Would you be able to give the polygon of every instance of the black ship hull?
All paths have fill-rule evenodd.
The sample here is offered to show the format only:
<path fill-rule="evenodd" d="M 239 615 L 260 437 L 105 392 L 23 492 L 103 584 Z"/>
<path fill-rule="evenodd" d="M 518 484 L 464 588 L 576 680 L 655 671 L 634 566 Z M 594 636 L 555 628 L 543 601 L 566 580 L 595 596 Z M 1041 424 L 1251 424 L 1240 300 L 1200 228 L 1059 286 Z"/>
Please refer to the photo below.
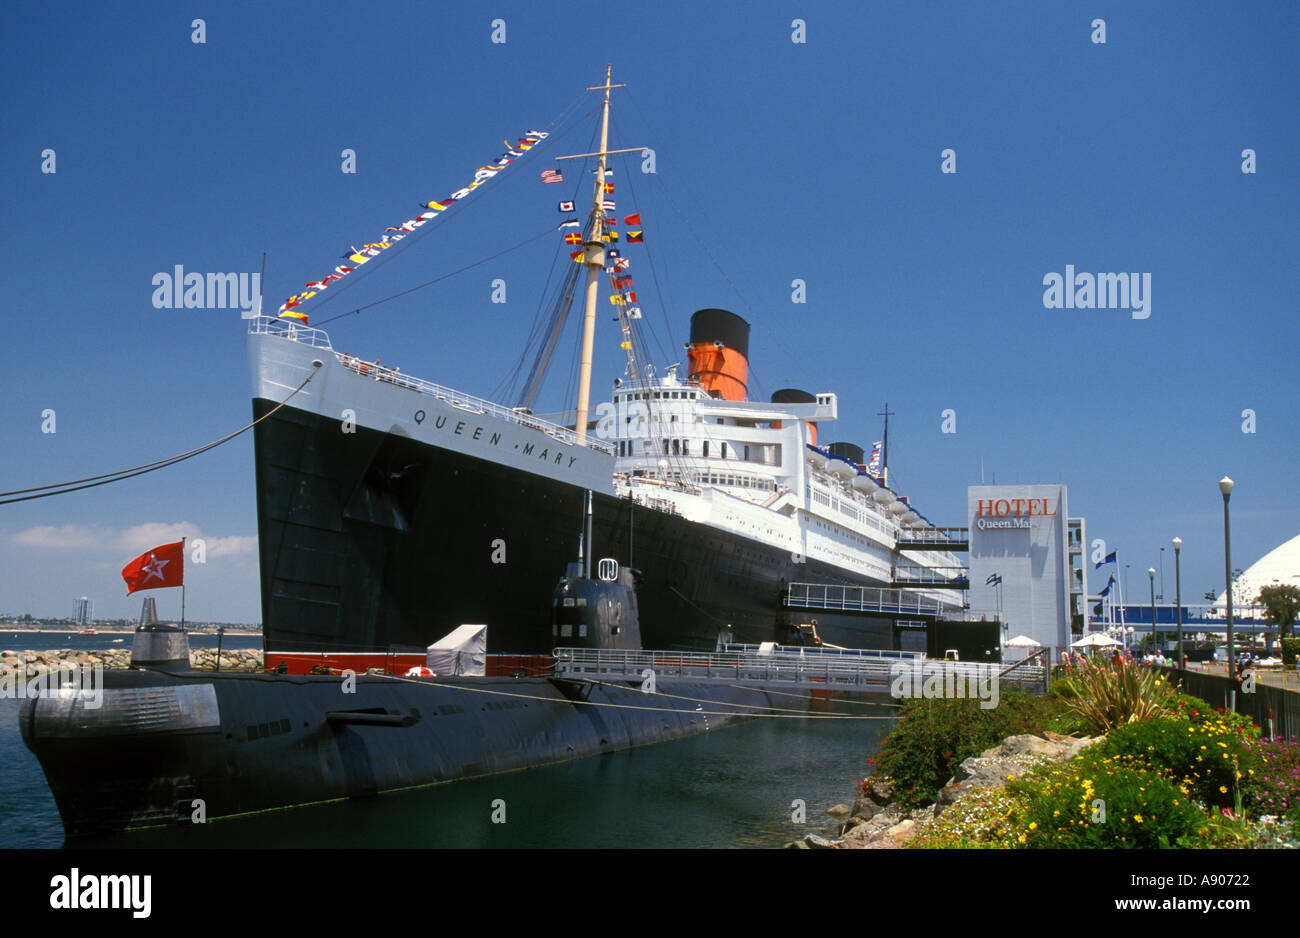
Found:
<path fill-rule="evenodd" d="M 489 653 L 540 654 L 560 644 L 552 634 L 552 586 L 577 551 L 584 490 L 568 483 L 363 426 L 342 433 L 339 421 L 286 406 L 255 428 L 263 625 L 267 650 L 287 652 L 420 651 L 462 623 L 487 623 Z M 799 562 L 791 553 L 746 537 L 600 493 L 594 493 L 594 557 L 611 556 L 642 571 L 639 598 L 645 648 L 712 650 L 723 633 L 740 642 L 799 643 L 796 625 L 808 615 L 782 609 L 783 589 L 792 581 L 869 586 L 882 585 L 819 561 Z M 819 614 L 818 634 L 828 642 L 854 647 L 896 648 L 894 624 L 888 620 Z M 253 413 L 259 419 L 275 405 L 256 398 Z"/>

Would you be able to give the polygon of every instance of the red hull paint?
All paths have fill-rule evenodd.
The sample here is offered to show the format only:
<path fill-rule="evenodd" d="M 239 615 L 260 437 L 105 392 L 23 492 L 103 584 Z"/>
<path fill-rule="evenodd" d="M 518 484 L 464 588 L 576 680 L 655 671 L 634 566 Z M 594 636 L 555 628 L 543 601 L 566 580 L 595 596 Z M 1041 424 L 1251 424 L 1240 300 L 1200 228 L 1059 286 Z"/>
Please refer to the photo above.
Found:
<path fill-rule="evenodd" d="M 363 675 L 369 668 L 378 668 L 390 674 L 404 675 L 409 669 L 426 666 L 426 655 L 422 653 L 346 653 L 266 652 L 264 658 L 267 670 L 276 670 L 283 662 L 289 674 L 310 674 L 315 667 L 325 667 L 334 673 L 350 670 Z M 521 672 L 526 676 L 549 674 L 553 671 L 554 659 L 550 656 L 487 655 L 485 668 L 487 676 L 512 676 Z"/>

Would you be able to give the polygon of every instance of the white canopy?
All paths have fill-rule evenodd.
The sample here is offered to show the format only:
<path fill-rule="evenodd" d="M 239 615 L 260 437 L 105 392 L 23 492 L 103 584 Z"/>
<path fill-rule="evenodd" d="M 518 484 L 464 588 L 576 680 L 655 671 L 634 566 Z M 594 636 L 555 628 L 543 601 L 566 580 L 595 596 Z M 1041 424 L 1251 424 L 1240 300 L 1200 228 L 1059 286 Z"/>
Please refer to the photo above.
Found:
<path fill-rule="evenodd" d="M 1108 647 L 1121 645 L 1121 643 L 1101 633 L 1090 633 L 1080 640 L 1072 643 L 1072 647 Z"/>
<path fill-rule="evenodd" d="M 463 675 L 484 676 L 485 670 L 486 634 L 488 626 L 480 624 L 463 624 L 427 648 L 425 665 L 438 676 Z"/>
<path fill-rule="evenodd" d="M 1012 647 L 1041 647 L 1041 643 L 1025 635 L 1021 634 L 1005 642 L 1005 646 Z"/>

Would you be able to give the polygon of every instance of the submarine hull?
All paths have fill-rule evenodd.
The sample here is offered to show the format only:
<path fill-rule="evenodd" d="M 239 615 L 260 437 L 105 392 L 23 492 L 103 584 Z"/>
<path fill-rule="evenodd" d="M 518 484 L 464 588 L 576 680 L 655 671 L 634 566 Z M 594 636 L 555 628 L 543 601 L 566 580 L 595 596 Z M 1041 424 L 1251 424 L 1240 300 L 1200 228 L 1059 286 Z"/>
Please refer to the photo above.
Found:
<path fill-rule="evenodd" d="M 24 741 L 42 764 L 69 839 L 358 797 L 575 759 L 691 736 L 749 719 L 764 708 L 782 705 L 761 689 L 660 679 L 655 695 L 629 685 L 534 677 L 397 678 L 379 675 L 359 676 L 243 674 L 135 669 L 105 672 L 99 692 L 72 691 L 25 701 L 19 718 Z"/>

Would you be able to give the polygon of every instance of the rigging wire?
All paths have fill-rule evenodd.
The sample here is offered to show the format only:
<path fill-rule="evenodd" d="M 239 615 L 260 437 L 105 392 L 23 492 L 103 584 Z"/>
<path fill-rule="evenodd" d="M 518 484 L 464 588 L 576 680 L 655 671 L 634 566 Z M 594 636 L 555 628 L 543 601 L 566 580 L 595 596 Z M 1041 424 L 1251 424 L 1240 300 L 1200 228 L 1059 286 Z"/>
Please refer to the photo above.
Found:
<path fill-rule="evenodd" d="M 549 227 L 541 232 L 500 251 L 481 259 L 407 289 L 372 302 L 357 307 L 345 313 L 320 321 L 317 326 L 332 322 L 402 297 L 487 263 L 504 255 L 520 249 L 554 232 L 555 227 Z"/>
<path fill-rule="evenodd" d="M 7 504 L 64 494 L 128 479 L 179 463 L 211 450 L 242 434 L 271 416 L 288 403 L 318 373 L 314 369 L 291 394 L 265 414 L 240 429 L 221 438 L 181 454 L 139 466 L 77 480 L 0 493 L 0 497 L 14 495 L 24 495 L 20 498 L 2 498 L 0 504 Z M 42 494 L 24 494 L 35 492 Z"/>
<path fill-rule="evenodd" d="M 354 270 L 342 283 L 336 285 L 331 293 L 309 308 L 309 314 L 315 315 L 339 296 L 381 267 L 388 258 L 399 256 L 433 231 L 445 229 L 451 222 L 443 219 L 457 220 L 465 215 L 464 211 L 459 211 L 462 202 L 458 202 L 434 220 L 435 224 L 428 224 L 408 235 L 389 249 L 384 251 L 369 262 L 359 271 Z M 547 127 L 555 127 L 576 109 L 583 96 L 579 94 Z M 474 201 L 478 204 L 492 197 L 500 187 L 489 187 L 487 194 Z M 539 144 L 515 160 L 516 165 L 543 145 Z M 563 133 L 558 132 L 542 141 L 547 143 L 562 137 Z"/>

